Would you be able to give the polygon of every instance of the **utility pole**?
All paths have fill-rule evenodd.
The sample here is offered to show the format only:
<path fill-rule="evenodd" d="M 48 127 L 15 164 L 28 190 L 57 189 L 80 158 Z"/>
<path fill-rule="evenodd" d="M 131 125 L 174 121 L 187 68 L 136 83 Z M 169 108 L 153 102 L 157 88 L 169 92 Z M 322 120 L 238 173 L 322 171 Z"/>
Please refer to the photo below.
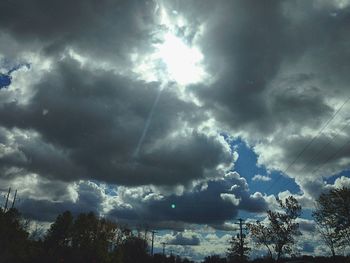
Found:
<path fill-rule="evenodd" d="M 239 222 L 235 223 L 239 225 L 239 228 L 240 234 L 238 235 L 240 243 L 239 244 L 239 253 L 240 259 L 243 263 L 244 255 L 244 242 L 243 229 L 243 225 L 245 224 L 243 219 L 239 218 Z"/>
<path fill-rule="evenodd" d="M 243 246 L 243 228 L 242 230 L 243 226 L 243 221 L 240 217 L 239 221 L 240 233 L 240 257 L 242 261 L 244 253 Z"/>
<path fill-rule="evenodd" d="M 153 251 L 154 247 L 154 234 L 157 232 L 153 230 L 150 232 L 152 233 L 151 248 L 151 254 L 153 257 L 154 253 L 154 249 Z"/>
<path fill-rule="evenodd" d="M 14 197 L 11 208 L 13 209 L 16 201 L 17 194 L 17 190 L 16 188 Z"/>
<path fill-rule="evenodd" d="M 165 249 L 166 243 L 164 242 L 161 243 L 163 247 L 163 256 L 165 256 Z"/>
<path fill-rule="evenodd" d="M 6 212 L 8 204 L 8 201 L 11 190 L 11 188 L 9 188 L 8 193 L 6 199 L 4 210 L 4 212 Z"/>

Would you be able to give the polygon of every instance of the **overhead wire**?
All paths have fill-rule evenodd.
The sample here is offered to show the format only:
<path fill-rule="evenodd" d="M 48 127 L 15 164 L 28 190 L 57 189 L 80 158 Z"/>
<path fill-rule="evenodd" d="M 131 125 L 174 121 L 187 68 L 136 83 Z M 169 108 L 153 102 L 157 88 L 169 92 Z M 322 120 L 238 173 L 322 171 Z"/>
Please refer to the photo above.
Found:
<path fill-rule="evenodd" d="M 286 169 L 284 169 L 277 179 L 272 182 L 269 186 L 264 192 L 266 192 L 270 191 L 283 176 L 296 162 L 301 156 L 311 145 L 322 133 L 328 126 L 330 123 L 337 115 L 342 109 L 350 100 L 350 95 L 327 121 L 325 124 L 318 132 L 304 147 L 297 155 L 295 159 L 294 158 L 292 162 L 290 162 Z"/>

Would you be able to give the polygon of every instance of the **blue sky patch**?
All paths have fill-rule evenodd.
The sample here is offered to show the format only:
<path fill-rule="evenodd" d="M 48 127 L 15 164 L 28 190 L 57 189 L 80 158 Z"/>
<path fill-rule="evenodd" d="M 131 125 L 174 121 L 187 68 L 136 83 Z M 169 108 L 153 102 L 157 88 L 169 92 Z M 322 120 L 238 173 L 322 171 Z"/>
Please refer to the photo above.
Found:
<path fill-rule="evenodd" d="M 282 176 L 281 172 L 275 171 L 268 173 L 267 169 L 263 166 L 257 166 L 257 160 L 258 156 L 245 142 L 240 139 L 232 141 L 230 146 L 235 147 L 239 155 L 239 157 L 235 164 L 235 169 L 242 177 L 246 178 L 249 185 L 250 191 L 254 193 L 258 191 L 263 193 L 272 194 L 276 194 L 281 191 L 288 190 L 293 193 L 297 193 L 300 189 L 293 179 Z M 253 180 L 255 175 L 260 175 L 269 177 L 272 179 L 269 181 Z"/>
<path fill-rule="evenodd" d="M 11 83 L 11 79 L 12 79 L 10 75 L 5 74 L 1 74 L 0 72 L 0 89 L 8 87 Z"/>

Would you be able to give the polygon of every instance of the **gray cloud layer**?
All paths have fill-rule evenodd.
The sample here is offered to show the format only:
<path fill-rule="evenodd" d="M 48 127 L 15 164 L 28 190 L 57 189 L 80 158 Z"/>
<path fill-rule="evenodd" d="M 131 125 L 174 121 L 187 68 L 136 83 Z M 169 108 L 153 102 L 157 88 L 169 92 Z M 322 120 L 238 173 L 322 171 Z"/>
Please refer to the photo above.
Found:
<path fill-rule="evenodd" d="M 254 212 L 263 211 L 267 207 L 259 192 L 252 196 L 239 178 L 229 180 L 229 185 L 225 185 L 224 174 L 229 171 L 233 163 L 233 152 L 220 134 L 223 130 L 234 137 L 241 136 L 257 152 L 259 163 L 271 170 L 283 170 L 313 138 L 349 95 L 349 27 L 350 11 L 348 2 L 315 0 L 311 1 L 159 1 L 158 5 L 165 5 L 172 16 L 176 16 L 174 9 L 189 22 L 177 31 L 186 36 L 188 42 L 196 45 L 203 51 L 205 67 L 210 76 L 210 81 L 189 86 L 180 91 L 175 84 L 168 84 L 163 91 L 139 154 L 135 158 L 135 151 L 161 83 L 143 81 L 133 70 L 132 54 L 144 55 L 154 50 L 154 34 L 163 29 L 158 22 L 157 3 L 153 1 L 67 1 L 21 0 L 17 1 L 0 1 L 0 57 L 33 64 L 31 68 L 13 73 L 12 85 L 0 91 L 0 178 L 5 184 L 13 183 L 35 173 L 48 183 L 40 187 L 45 189 L 35 198 L 28 192 L 24 207 L 43 207 L 37 214 L 42 219 L 49 219 L 58 210 L 69 208 L 75 211 L 92 210 L 101 212 L 101 204 L 105 199 L 84 199 L 84 194 L 78 189 L 80 202 L 74 202 L 65 196 L 67 186 L 82 179 L 128 186 L 154 185 L 173 188 L 184 186 L 187 190 L 195 183 L 208 183 L 208 189 L 199 191 L 195 187 L 180 194 L 167 194 L 161 199 L 152 199 L 146 202 L 135 200 L 131 203 L 123 202 L 110 211 L 111 216 L 133 220 L 140 214 L 148 220 L 191 223 L 220 224 L 236 215 L 239 209 Z M 350 151 L 345 147 L 330 159 L 348 140 L 349 104 L 341 112 L 287 172 L 287 176 L 295 177 L 302 190 L 310 194 L 322 184 L 322 177 L 327 177 L 350 167 Z M 173 201 L 179 206 L 175 211 L 168 207 Z M 51 191 L 53 182 L 60 186 L 59 191 Z M 228 190 L 236 183 L 239 187 Z M 326 144 L 326 150 L 319 152 Z"/>

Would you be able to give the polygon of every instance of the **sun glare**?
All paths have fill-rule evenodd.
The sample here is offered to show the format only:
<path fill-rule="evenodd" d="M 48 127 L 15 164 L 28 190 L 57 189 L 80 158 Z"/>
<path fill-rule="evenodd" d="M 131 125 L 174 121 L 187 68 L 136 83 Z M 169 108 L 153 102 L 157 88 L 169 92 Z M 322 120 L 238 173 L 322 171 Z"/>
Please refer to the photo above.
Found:
<path fill-rule="evenodd" d="M 164 82 L 173 81 L 180 85 L 185 86 L 189 84 L 201 82 L 205 79 L 206 75 L 202 65 L 204 56 L 201 52 L 193 43 L 189 43 L 185 40 L 186 36 L 175 33 L 186 27 L 186 22 L 177 12 L 175 17 L 170 17 L 164 8 L 159 8 L 159 24 L 163 30 L 156 32 L 157 37 L 154 39 L 155 43 L 153 45 L 155 51 L 140 58 L 138 54 L 134 54 L 134 61 L 136 65 L 135 72 L 139 74 L 143 78 L 150 81 L 160 81 Z"/>
<path fill-rule="evenodd" d="M 180 38 L 168 32 L 164 36 L 164 41 L 161 43 L 156 45 L 157 51 L 155 55 L 163 62 L 165 68 L 164 68 L 170 79 L 178 83 L 184 85 L 199 82 L 202 78 L 204 74 L 203 70 L 200 66 L 203 56 L 200 51 L 196 48 L 192 48 L 187 46 Z"/>

